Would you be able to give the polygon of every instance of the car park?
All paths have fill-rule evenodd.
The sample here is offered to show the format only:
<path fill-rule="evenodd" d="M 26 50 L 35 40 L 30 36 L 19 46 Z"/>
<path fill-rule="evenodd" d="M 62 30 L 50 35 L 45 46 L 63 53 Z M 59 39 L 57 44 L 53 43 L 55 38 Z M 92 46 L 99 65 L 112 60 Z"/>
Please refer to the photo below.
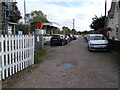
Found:
<path fill-rule="evenodd" d="M 88 45 L 88 49 L 91 51 L 104 51 L 109 50 L 109 43 L 106 38 L 103 34 L 90 34 L 89 36 Z"/>
<path fill-rule="evenodd" d="M 52 36 L 50 40 L 51 47 L 53 45 L 63 45 L 67 44 L 67 39 L 66 41 L 65 35 L 59 34 L 56 34 L 52 35 Z"/>

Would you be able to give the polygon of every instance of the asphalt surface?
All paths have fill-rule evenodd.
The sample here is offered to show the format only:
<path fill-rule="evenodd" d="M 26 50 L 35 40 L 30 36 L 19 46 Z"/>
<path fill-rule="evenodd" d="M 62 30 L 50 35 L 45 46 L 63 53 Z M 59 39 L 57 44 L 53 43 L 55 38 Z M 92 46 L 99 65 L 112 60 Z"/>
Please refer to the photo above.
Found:
<path fill-rule="evenodd" d="M 17 85 L 14 86 L 14 88 L 118 88 L 118 61 L 111 51 L 107 52 L 89 52 L 89 50 L 87 48 L 87 44 L 83 37 L 79 37 L 78 39 L 71 42 L 67 45 L 61 46 L 56 46 L 50 47 L 49 51 L 47 53 L 47 57 L 42 64 L 41 64 L 30 74 L 25 77 L 24 80 L 20 81 Z"/>

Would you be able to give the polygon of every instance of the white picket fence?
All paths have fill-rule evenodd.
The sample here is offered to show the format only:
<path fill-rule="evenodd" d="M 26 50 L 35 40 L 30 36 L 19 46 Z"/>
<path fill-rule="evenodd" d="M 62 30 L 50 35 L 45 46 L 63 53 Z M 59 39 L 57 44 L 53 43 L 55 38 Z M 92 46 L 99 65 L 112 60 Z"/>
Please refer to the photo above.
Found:
<path fill-rule="evenodd" d="M 0 80 L 4 79 L 28 67 L 33 64 L 34 64 L 34 36 L 25 36 L 23 35 L 19 36 L 7 35 L 9 36 L 5 35 L 4 38 L 2 34 L 0 37 Z"/>

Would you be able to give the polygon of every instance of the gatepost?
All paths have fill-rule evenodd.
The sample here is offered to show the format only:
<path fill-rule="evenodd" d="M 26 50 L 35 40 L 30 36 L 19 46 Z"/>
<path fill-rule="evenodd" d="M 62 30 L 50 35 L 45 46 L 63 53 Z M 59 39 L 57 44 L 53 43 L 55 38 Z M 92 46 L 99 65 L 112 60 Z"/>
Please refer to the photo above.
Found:
<path fill-rule="evenodd" d="M 44 47 L 44 41 L 43 37 L 44 31 L 43 29 L 36 29 L 35 32 L 35 50 L 42 50 Z"/>

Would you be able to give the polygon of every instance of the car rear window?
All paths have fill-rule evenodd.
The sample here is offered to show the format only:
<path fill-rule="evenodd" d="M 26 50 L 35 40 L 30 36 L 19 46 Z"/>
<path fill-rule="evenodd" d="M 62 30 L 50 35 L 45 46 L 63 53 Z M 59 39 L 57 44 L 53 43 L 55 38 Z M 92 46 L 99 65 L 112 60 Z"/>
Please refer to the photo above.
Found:
<path fill-rule="evenodd" d="M 52 38 L 60 38 L 60 35 L 53 35 Z"/>

